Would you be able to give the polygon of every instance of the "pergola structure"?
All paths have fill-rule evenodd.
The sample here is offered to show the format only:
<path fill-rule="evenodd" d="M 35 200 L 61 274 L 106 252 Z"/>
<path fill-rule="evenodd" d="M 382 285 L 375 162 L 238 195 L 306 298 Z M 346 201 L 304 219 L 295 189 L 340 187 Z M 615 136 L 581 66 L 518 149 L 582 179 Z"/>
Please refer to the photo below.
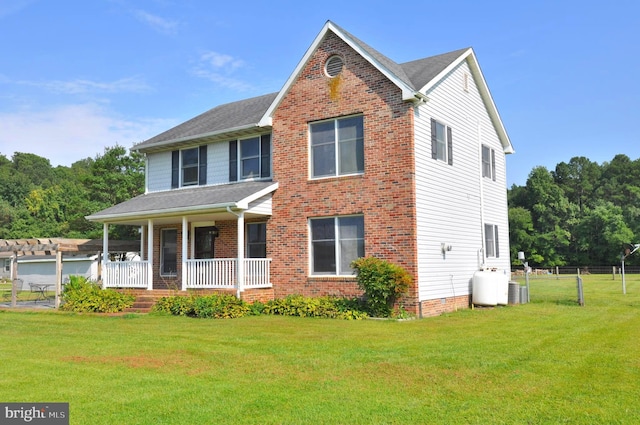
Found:
<path fill-rule="evenodd" d="M 62 283 L 63 252 L 69 252 L 76 253 L 81 252 L 101 254 L 103 247 L 103 239 L 84 239 L 46 238 L 38 239 L 34 238 L 32 239 L 0 239 L 0 252 L 12 252 L 12 281 L 18 278 L 17 273 L 17 268 L 14 264 L 18 256 L 39 255 L 41 254 L 50 255 L 56 254 L 55 307 L 59 308 Z M 109 246 L 113 251 L 122 252 L 138 252 L 140 249 L 140 241 L 119 241 L 109 241 Z M 12 288 L 12 307 L 16 307 L 16 294 L 15 287 Z"/>

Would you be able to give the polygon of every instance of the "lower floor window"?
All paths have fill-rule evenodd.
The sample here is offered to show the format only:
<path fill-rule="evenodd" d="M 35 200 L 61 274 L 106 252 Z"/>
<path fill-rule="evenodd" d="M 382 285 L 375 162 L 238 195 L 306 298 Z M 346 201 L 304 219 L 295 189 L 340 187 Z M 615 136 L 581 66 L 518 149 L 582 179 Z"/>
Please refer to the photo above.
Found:
<path fill-rule="evenodd" d="M 161 275 L 176 275 L 177 271 L 177 229 L 163 229 L 161 232 Z"/>
<path fill-rule="evenodd" d="M 248 223 L 246 229 L 247 258 L 266 258 L 266 223 Z"/>
<path fill-rule="evenodd" d="M 364 216 L 346 216 L 310 219 L 312 274 L 319 275 L 350 275 L 354 272 L 350 265 L 352 261 L 364 256 Z"/>
<path fill-rule="evenodd" d="M 487 257 L 499 257 L 498 229 L 498 225 L 486 224 L 484 225 L 485 235 L 485 248 Z"/>

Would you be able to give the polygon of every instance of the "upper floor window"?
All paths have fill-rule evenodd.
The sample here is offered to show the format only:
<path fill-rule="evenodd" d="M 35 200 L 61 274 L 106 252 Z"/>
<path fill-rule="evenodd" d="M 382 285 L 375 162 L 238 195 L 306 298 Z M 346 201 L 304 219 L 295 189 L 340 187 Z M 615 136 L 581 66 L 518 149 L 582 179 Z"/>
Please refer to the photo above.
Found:
<path fill-rule="evenodd" d="M 498 225 L 486 224 L 484 225 L 485 235 L 485 247 L 486 257 L 493 257 L 498 258 L 499 256 L 498 227 Z"/>
<path fill-rule="evenodd" d="M 488 147 L 489 146 L 482 145 L 482 173 L 483 177 L 488 177 L 495 181 L 496 179 L 496 169 L 495 150 Z"/>
<path fill-rule="evenodd" d="M 310 124 L 311 164 L 311 175 L 314 178 L 364 173 L 364 151 L 363 116 L 350 117 L 319 122 Z"/>
<path fill-rule="evenodd" d="M 452 132 L 451 128 L 431 118 L 431 134 L 432 154 L 432 158 L 448 163 L 449 165 L 453 165 L 453 153 Z"/>
<path fill-rule="evenodd" d="M 245 139 L 229 141 L 229 181 L 235 181 L 248 179 L 267 178 L 271 176 L 271 134 L 264 135 Z"/>
<path fill-rule="evenodd" d="M 198 148 L 194 148 L 181 151 L 181 155 L 182 183 L 183 186 L 190 185 L 194 185 L 198 184 L 199 156 L 199 152 Z"/>
<path fill-rule="evenodd" d="M 195 185 L 202 185 L 206 184 L 207 178 L 207 146 L 203 145 L 198 147 L 172 151 L 172 188 Z"/>
<path fill-rule="evenodd" d="M 315 275 L 353 275 L 353 270 L 350 265 L 352 261 L 364 256 L 364 216 L 345 216 L 310 219 L 311 245 L 311 273 Z"/>

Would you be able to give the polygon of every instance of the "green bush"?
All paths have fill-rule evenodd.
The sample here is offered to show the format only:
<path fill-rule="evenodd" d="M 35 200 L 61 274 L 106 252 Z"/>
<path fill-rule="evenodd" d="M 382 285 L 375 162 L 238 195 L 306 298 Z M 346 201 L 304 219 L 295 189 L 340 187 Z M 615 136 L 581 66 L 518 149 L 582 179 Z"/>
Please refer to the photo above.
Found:
<path fill-rule="evenodd" d="M 196 297 L 192 296 L 172 296 L 170 297 L 162 297 L 157 300 L 153 307 L 153 311 L 167 313 L 179 316 L 195 316 L 194 310 L 195 300 Z"/>
<path fill-rule="evenodd" d="M 242 317 L 248 314 L 250 310 L 247 303 L 239 299 L 232 295 L 216 295 L 203 296 L 195 298 L 194 303 L 194 312 L 196 317 L 203 318 L 215 318 L 219 319 L 224 318 L 235 318 Z"/>
<path fill-rule="evenodd" d="M 69 276 L 69 282 L 64 287 L 62 295 L 62 303 L 59 310 L 79 312 L 89 312 L 110 313 L 119 312 L 133 305 L 136 298 L 132 295 L 121 293 L 111 289 L 102 289 L 97 283 L 89 281 L 87 278 L 80 276 Z"/>
<path fill-rule="evenodd" d="M 246 315 L 252 314 L 250 305 L 232 295 L 220 294 L 213 294 L 205 296 L 192 296 L 188 297 L 182 296 L 163 297 L 159 299 L 153 307 L 154 311 L 169 313 L 173 315 L 186 316 L 202 318 L 233 318 L 242 317 Z"/>
<path fill-rule="evenodd" d="M 356 260 L 351 263 L 351 267 L 355 268 L 357 275 L 357 281 L 359 288 L 363 290 L 365 294 L 365 304 L 369 312 L 375 316 L 380 317 L 388 317 L 392 315 L 394 304 L 402 295 L 406 293 L 412 282 L 412 277 L 402 267 L 374 257 L 364 257 Z"/>
<path fill-rule="evenodd" d="M 317 317 L 355 320 L 366 318 L 367 314 L 363 312 L 357 299 L 350 299 L 326 296 L 327 297 L 304 297 L 300 295 L 291 295 L 284 298 L 273 300 L 266 303 L 264 309 L 264 314 L 305 317 Z"/>
<path fill-rule="evenodd" d="M 153 307 L 154 311 L 175 315 L 204 318 L 235 318 L 250 315 L 257 315 L 266 314 L 305 317 L 319 317 L 354 320 L 366 318 L 367 314 L 363 311 L 358 299 L 352 299 L 333 297 L 308 298 L 297 295 L 292 295 L 285 298 L 273 300 L 266 303 L 256 302 L 249 304 L 231 295 L 215 294 L 206 296 L 174 296 L 160 298 Z"/>

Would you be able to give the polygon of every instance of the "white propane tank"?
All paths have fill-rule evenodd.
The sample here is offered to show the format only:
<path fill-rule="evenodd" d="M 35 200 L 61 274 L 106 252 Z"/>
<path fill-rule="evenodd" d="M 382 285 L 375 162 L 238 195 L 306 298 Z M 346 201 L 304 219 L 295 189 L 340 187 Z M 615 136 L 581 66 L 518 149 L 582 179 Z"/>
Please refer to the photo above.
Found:
<path fill-rule="evenodd" d="M 489 306 L 496 306 L 498 302 L 498 292 L 497 288 L 498 284 L 496 278 L 498 273 L 486 270 L 480 270 L 475 272 L 473 276 L 472 293 L 472 300 L 474 305 Z"/>
<path fill-rule="evenodd" d="M 499 270 L 493 273 L 497 274 L 496 278 L 498 279 L 497 286 L 497 305 L 508 305 L 509 293 L 509 277 L 506 270 Z"/>

